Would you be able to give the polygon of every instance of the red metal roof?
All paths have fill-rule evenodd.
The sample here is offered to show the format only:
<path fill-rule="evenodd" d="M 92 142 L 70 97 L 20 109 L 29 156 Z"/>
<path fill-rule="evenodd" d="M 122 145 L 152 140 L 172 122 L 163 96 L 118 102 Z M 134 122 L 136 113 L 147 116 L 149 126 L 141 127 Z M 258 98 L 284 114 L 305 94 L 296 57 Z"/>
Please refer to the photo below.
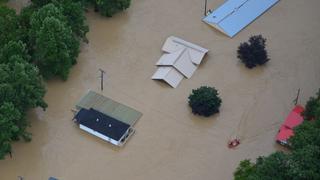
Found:
<path fill-rule="evenodd" d="M 282 125 L 279 131 L 279 132 L 276 137 L 276 140 L 281 141 L 287 141 L 290 137 L 294 135 L 294 133 L 292 129 L 285 127 L 287 126 Z"/>
<path fill-rule="evenodd" d="M 303 117 L 301 116 L 301 112 L 303 112 L 304 108 L 298 105 L 290 112 L 290 113 L 287 117 L 284 123 L 282 124 L 285 125 L 287 127 L 292 129 L 297 126 L 303 122 Z"/>
<path fill-rule="evenodd" d="M 293 109 L 287 117 L 284 122 L 281 126 L 279 131 L 276 137 L 276 140 L 281 143 L 285 143 L 286 144 L 288 139 L 292 136 L 294 135 L 294 133 L 293 128 L 299 125 L 303 122 L 303 118 L 301 114 L 304 110 L 304 109 L 302 106 L 298 105 L 293 108 Z"/>

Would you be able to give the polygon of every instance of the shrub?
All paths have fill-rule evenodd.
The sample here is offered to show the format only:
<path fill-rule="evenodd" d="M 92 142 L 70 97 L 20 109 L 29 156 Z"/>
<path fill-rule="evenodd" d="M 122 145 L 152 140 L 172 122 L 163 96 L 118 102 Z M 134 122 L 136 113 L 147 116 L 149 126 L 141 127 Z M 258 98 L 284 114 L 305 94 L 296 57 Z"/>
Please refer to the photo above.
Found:
<path fill-rule="evenodd" d="M 266 49 L 265 50 L 266 43 L 266 39 L 261 36 L 262 35 L 258 35 L 256 36 L 252 36 L 249 38 L 249 42 L 247 42 L 241 43 L 237 51 L 238 55 L 237 57 L 244 63 L 246 67 L 250 69 L 257 66 L 258 65 L 262 65 L 269 61 L 268 55 Z"/>
<path fill-rule="evenodd" d="M 189 101 L 189 105 L 192 109 L 192 113 L 207 117 L 219 112 L 219 106 L 220 108 L 222 102 L 220 97 L 218 96 L 218 92 L 215 88 L 211 87 L 203 86 L 195 90 L 192 90 L 192 94 L 188 97 Z"/>

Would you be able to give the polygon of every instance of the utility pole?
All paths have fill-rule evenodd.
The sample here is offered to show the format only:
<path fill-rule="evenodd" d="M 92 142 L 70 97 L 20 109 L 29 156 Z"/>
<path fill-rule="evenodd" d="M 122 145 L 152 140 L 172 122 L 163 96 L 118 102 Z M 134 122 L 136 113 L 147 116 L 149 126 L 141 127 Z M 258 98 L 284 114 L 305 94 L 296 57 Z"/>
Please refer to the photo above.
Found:
<path fill-rule="evenodd" d="M 300 93 L 300 89 L 299 87 L 297 94 L 297 95 L 293 102 L 294 102 L 295 105 L 297 105 Z"/>
<path fill-rule="evenodd" d="M 207 10 L 207 0 L 205 0 L 205 7 L 204 12 L 204 16 L 206 16 Z"/>
<path fill-rule="evenodd" d="M 105 71 L 101 69 L 99 69 L 99 70 L 101 74 L 100 73 L 101 87 L 101 91 L 103 91 L 103 83 Z"/>

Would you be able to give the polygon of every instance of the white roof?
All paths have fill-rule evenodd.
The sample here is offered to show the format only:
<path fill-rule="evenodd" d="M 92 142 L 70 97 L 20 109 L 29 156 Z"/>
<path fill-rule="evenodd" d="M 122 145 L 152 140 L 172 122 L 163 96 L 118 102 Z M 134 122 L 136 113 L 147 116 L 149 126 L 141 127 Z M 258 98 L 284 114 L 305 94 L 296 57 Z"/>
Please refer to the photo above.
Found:
<path fill-rule="evenodd" d="M 156 65 L 161 66 L 159 65 L 164 65 L 168 66 L 176 64 L 175 63 L 181 56 L 185 51 L 187 49 L 183 48 L 185 49 L 176 50 L 178 51 L 171 53 L 166 53 L 162 55 L 156 64 Z"/>
<path fill-rule="evenodd" d="M 196 64 L 194 64 L 191 60 L 191 58 L 187 49 L 185 47 L 184 49 L 178 50 L 175 52 L 168 54 L 167 53 L 162 56 L 156 64 L 156 65 L 164 66 L 162 65 L 168 66 L 172 66 L 181 73 L 187 78 L 191 78 L 191 77 L 196 70 L 197 68 Z"/>
<path fill-rule="evenodd" d="M 157 71 L 156 71 L 152 77 L 152 79 L 159 80 L 163 80 L 173 87 L 174 88 L 176 88 L 182 80 L 183 79 L 183 75 L 174 68 L 175 67 L 169 66 L 164 66 L 162 67 L 158 67 Z"/>
<path fill-rule="evenodd" d="M 166 41 L 162 48 L 163 51 L 169 53 L 173 53 L 179 50 L 183 49 L 187 49 L 187 53 L 188 52 L 192 62 L 198 65 L 200 64 L 204 56 L 208 51 L 208 49 L 206 49 L 197 45 L 186 41 L 177 37 L 171 36 L 166 40 Z"/>
<path fill-rule="evenodd" d="M 280 0 L 227 0 L 226 2 L 210 14 L 203 19 L 203 21 L 219 30 L 230 37 L 234 36 L 266 11 Z"/>

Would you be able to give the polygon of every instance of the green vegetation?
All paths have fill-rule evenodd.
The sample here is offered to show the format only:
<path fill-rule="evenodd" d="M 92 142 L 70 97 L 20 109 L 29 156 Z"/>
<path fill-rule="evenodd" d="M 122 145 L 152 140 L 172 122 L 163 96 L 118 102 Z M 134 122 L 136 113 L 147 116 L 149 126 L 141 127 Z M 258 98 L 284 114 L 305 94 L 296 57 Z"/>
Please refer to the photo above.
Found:
<path fill-rule="evenodd" d="M 96 8 L 100 13 L 100 14 L 105 16 L 110 17 L 115 14 L 128 8 L 129 8 L 131 1 L 132 0 L 94 0 L 95 2 Z"/>
<path fill-rule="evenodd" d="M 70 69 L 76 62 L 77 57 L 79 53 L 80 40 L 86 41 L 86 34 L 89 29 L 85 23 L 84 8 L 79 2 L 74 2 L 67 0 L 53 3 L 42 6 L 37 6 L 33 4 L 22 9 L 19 16 L 14 10 L 4 6 L 0 6 L 0 42 L 1 40 L 0 49 L 0 159 L 3 159 L 6 154 L 11 152 L 11 142 L 22 139 L 27 140 L 31 140 L 31 134 L 25 130 L 30 125 L 26 118 L 26 113 L 30 108 L 40 107 L 44 109 L 48 106 L 44 101 L 45 89 L 43 78 L 49 79 L 57 76 L 65 80 L 67 79 Z"/>
<path fill-rule="evenodd" d="M 44 109 L 48 106 L 44 101 L 45 89 L 42 76 L 47 79 L 59 77 L 66 81 L 71 68 L 76 62 L 79 52 L 80 41 L 88 42 L 86 36 L 89 29 L 85 22 L 85 7 L 92 2 L 103 16 L 111 16 L 120 11 L 124 10 L 130 6 L 130 0 L 68 0 L 33 0 L 30 5 L 22 9 L 19 15 L 12 9 L 0 5 L 0 91 L 0 160 L 12 151 L 11 146 L 12 141 L 22 139 L 27 140 L 31 140 L 31 134 L 25 131 L 29 124 L 26 118 L 26 112 L 31 108 L 40 107 Z M 0 4 L 7 1 L 5 0 L 0 0 Z"/>
<path fill-rule="evenodd" d="M 78 2 L 81 6 L 86 7 L 90 6 L 90 5 L 94 6 L 95 10 L 99 12 L 100 14 L 104 16 L 111 17 L 115 14 L 119 12 L 123 11 L 129 7 L 131 3 L 131 0 L 56 0 L 58 1 L 50 0 L 32 0 L 33 4 L 37 6 L 37 7 L 41 7 L 50 3 L 60 4 L 64 4 L 64 7 L 69 7 L 66 9 L 70 11 L 67 12 L 74 13 L 74 8 L 71 7 L 75 5 L 73 4 L 72 6 L 68 6 L 68 4 L 76 2 Z"/>
<path fill-rule="evenodd" d="M 21 36 L 22 32 L 19 28 L 19 24 L 18 17 L 13 9 L 8 8 L 4 6 L 0 6 L 0 25 L 1 23 L 0 30 L 0 48 L 1 48 L 7 43 L 12 40 L 19 40 Z"/>
<path fill-rule="evenodd" d="M 195 90 L 192 90 L 192 94 L 189 97 L 189 105 L 192 109 L 192 113 L 207 117 L 219 112 L 219 106 L 220 108 L 222 102 L 219 96 L 218 97 L 218 92 L 215 88 L 203 86 Z"/>
<path fill-rule="evenodd" d="M 30 34 L 35 36 L 30 36 L 34 44 L 34 61 L 40 69 L 40 73 L 47 79 L 58 76 L 65 80 L 67 79 L 70 69 L 76 62 L 76 59 L 79 53 L 79 41 L 73 33 L 70 25 L 68 27 L 66 17 L 62 13 L 60 9 L 56 7 L 52 4 L 47 4 L 41 8 L 31 16 L 31 25 Z"/>
<path fill-rule="evenodd" d="M 25 45 L 21 42 L 10 41 L 0 50 L 0 133 L 0 159 L 4 158 L 5 154 L 11 152 L 11 141 L 20 139 L 21 137 L 26 140 L 30 140 L 30 134 L 25 130 L 29 123 L 25 117 L 26 111 L 31 108 L 40 107 L 45 109 L 47 105 L 43 100 L 45 92 L 44 84 L 37 68 L 33 65 L 29 63 L 29 57 L 26 51 Z"/>
<path fill-rule="evenodd" d="M 262 35 L 258 35 L 256 36 L 252 36 L 249 38 L 249 42 L 247 42 L 241 43 L 239 47 L 237 52 L 238 54 L 238 58 L 244 63 L 246 67 L 250 69 L 255 67 L 258 65 L 262 65 L 269 61 L 268 55 L 266 49 L 265 50 L 266 43 L 266 39 L 261 36 Z"/>
<path fill-rule="evenodd" d="M 239 166 L 234 174 L 235 180 L 270 180 L 276 179 L 280 180 L 284 179 L 297 180 L 313 180 L 320 179 L 320 109 L 320 103 L 319 92 L 316 97 L 311 97 L 307 104 L 305 112 L 305 120 L 302 125 L 299 126 L 294 129 L 295 135 L 289 139 L 291 149 L 291 153 L 286 154 L 281 152 L 276 152 L 266 157 L 261 157 L 257 158 L 256 163 L 252 163 L 248 160 L 241 161 Z"/>

